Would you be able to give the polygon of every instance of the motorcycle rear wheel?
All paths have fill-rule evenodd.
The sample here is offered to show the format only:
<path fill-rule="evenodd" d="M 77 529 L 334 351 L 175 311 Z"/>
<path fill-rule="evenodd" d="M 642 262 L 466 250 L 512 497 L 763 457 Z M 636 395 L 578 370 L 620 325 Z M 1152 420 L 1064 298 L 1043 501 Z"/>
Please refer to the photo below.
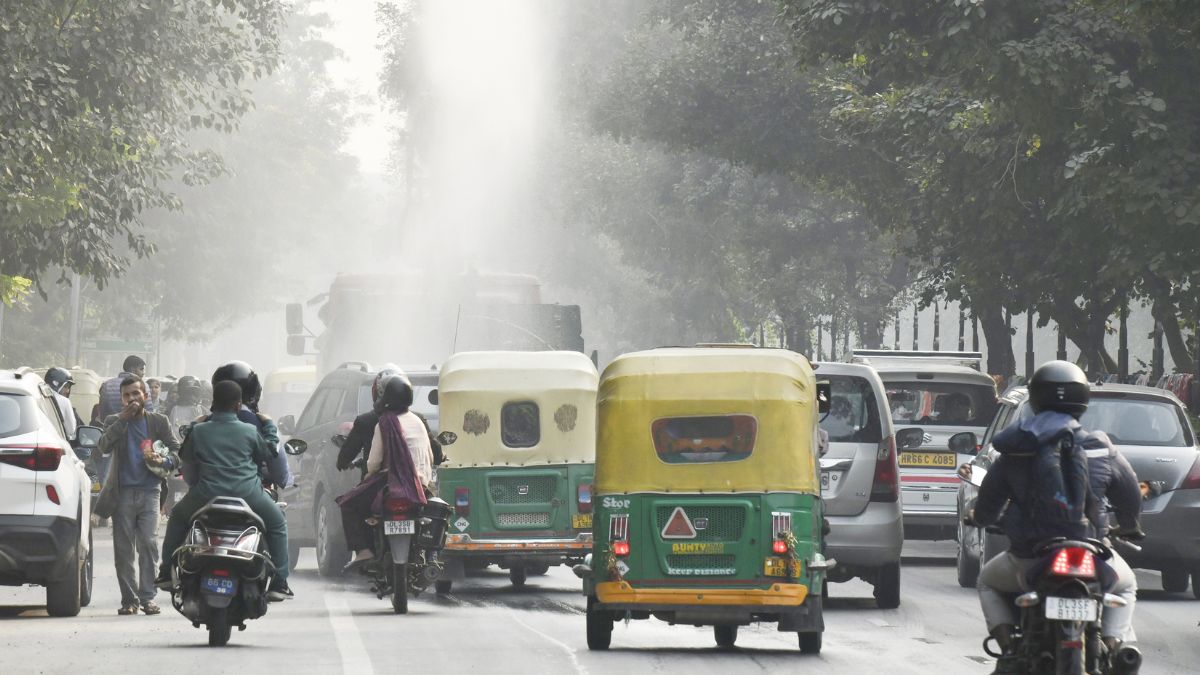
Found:
<path fill-rule="evenodd" d="M 1063 646 L 1073 642 L 1081 644 L 1080 636 L 1071 636 L 1067 634 L 1066 624 L 1059 623 L 1055 631 L 1055 638 L 1057 643 L 1055 659 L 1055 669 L 1056 675 L 1085 675 L 1083 649 L 1079 647 Z"/>
<path fill-rule="evenodd" d="M 407 564 L 395 564 L 392 568 L 392 577 L 391 581 L 392 587 L 392 603 L 393 609 L 396 614 L 406 614 L 408 610 L 408 598 L 407 594 L 408 578 Z"/>
<path fill-rule="evenodd" d="M 208 630 L 208 642 L 210 647 L 216 647 L 225 646 L 228 642 L 230 638 L 232 628 L 228 621 L 227 611 L 224 607 L 219 609 L 211 609 L 212 613 L 207 624 Z"/>

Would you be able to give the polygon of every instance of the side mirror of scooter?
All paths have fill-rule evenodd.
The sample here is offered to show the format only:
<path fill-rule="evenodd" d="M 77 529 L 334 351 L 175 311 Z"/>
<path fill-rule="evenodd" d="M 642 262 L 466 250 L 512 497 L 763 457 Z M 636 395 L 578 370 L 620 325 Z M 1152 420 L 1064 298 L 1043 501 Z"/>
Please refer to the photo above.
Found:
<path fill-rule="evenodd" d="M 436 439 L 441 446 L 448 446 L 453 444 L 457 441 L 457 436 L 455 433 L 448 431 L 442 431 L 437 435 Z"/>
<path fill-rule="evenodd" d="M 978 450 L 978 439 L 975 433 L 971 432 L 962 432 L 952 435 L 948 442 L 948 446 L 951 451 L 960 454 L 976 454 Z"/>
<path fill-rule="evenodd" d="M 343 434 L 337 434 L 331 437 L 331 441 L 336 447 L 341 448 L 344 444 L 347 439 L 347 435 Z"/>
<path fill-rule="evenodd" d="M 306 452 L 308 447 L 306 442 L 300 439 L 292 438 L 285 442 L 284 447 L 285 453 L 289 455 L 300 455 Z"/>
<path fill-rule="evenodd" d="M 917 427 L 900 430 L 896 432 L 896 444 L 898 449 L 903 450 L 919 449 L 924 442 L 924 429 Z"/>

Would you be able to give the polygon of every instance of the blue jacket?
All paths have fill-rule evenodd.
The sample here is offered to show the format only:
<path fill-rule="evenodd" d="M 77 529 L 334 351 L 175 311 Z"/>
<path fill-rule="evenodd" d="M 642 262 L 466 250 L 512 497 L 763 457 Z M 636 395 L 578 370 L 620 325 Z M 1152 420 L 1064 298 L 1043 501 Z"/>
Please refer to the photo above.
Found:
<path fill-rule="evenodd" d="M 1142 502 L 1142 498 L 1138 478 L 1128 461 L 1113 447 L 1109 438 L 1104 432 L 1085 433 L 1081 444 L 1086 454 L 1091 491 L 1096 499 L 1088 515 L 1094 529 L 1094 536 L 1101 538 L 1107 535 L 1109 521 L 1106 511 L 1112 511 L 1120 528 L 1124 530 L 1134 530 L 1138 528 Z"/>

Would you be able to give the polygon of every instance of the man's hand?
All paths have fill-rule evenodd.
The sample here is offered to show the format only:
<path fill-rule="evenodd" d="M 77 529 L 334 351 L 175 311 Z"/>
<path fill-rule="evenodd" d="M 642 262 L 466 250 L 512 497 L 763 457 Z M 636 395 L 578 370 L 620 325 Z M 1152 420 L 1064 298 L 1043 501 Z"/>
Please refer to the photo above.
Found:
<path fill-rule="evenodd" d="M 119 414 L 120 419 L 127 422 L 137 418 L 142 413 L 142 405 L 135 401 L 133 401 L 123 407 Z"/>

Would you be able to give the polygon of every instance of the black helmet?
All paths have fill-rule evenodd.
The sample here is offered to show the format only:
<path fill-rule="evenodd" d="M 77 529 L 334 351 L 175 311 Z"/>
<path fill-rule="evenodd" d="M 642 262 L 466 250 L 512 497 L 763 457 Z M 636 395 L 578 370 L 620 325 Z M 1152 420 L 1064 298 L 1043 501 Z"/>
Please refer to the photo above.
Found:
<path fill-rule="evenodd" d="M 1045 363 L 1036 370 L 1028 382 L 1028 388 L 1031 406 L 1034 412 L 1055 411 L 1071 415 L 1078 419 L 1087 409 L 1090 398 L 1090 387 L 1085 373 L 1076 365 L 1066 361 L 1057 360 Z"/>
<path fill-rule="evenodd" d="M 58 393 L 61 393 L 62 388 L 67 385 L 73 385 L 74 383 L 70 373 L 66 369 L 59 367 L 52 367 L 45 372 L 44 381 L 53 390 Z"/>
<path fill-rule="evenodd" d="M 406 375 L 400 374 L 394 374 L 383 381 L 380 386 L 381 392 L 379 399 L 376 405 L 376 410 L 381 412 L 385 410 L 403 413 L 408 411 L 413 402 L 414 397 L 412 385 Z"/>
<path fill-rule="evenodd" d="M 242 390 L 242 403 L 251 408 L 255 408 L 261 393 L 261 386 L 257 375 L 252 367 L 248 363 L 241 361 L 231 361 L 217 368 L 214 372 L 210 382 L 214 385 L 223 381 L 233 381 L 238 383 Z"/>
<path fill-rule="evenodd" d="M 202 390 L 200 382 L 194 376 L 186 375 L 180 378 L 176 384 L 175 390 L 180 403 L 186 405 L 195 405 L 200 403 Z"/>
<path fill-rule="evenodd" d="M 389 378 L 396 375 L 404 375 L 403 371 L 397 367 L 390 364 L 385 364 L 377 374 L 372 383 L 371 390 L 372 400 L 375 405 L 379 402 L 382 391 L 382 384 Z"/>

